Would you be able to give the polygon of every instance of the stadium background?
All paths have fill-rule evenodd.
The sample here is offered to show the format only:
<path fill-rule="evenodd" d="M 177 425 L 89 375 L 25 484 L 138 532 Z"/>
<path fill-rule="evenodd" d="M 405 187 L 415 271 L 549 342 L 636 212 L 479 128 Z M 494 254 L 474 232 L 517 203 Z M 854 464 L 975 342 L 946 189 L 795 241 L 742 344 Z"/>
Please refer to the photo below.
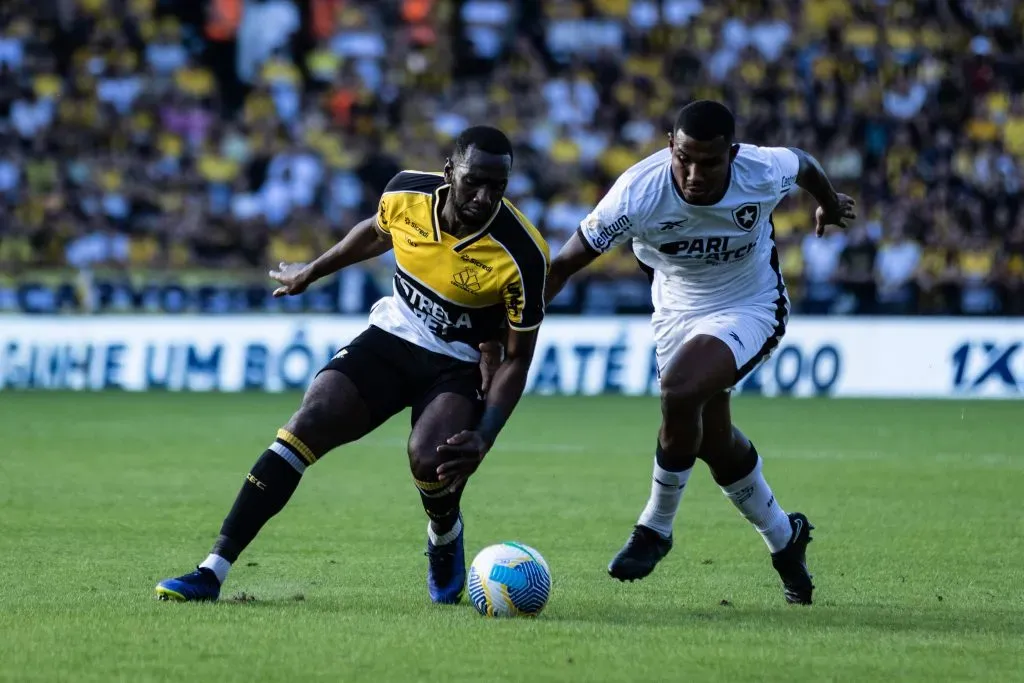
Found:
<path fill-rule="evenodd" d="M 0 372 L 5 388 L 286 388 L 303 386 L 328 353 L 356 333 L 371 303 L 391 290 L 391 255 L 324 280 L 301 297 L 273 300 L 266 271 L 281 261 L 310 261 L 371 212 L 385 183 L 399 168 L 439 169 L 456 132 L 473 122 L 492 122 L 510 133 L 518 153 L 508 195 L 542 230 L 555 252 L 621 171 L 664 143 L 669 120 L 679 105 L 696 97 L 723 98 L 738 115 L 741 140 L 805 147 L 819 158 L 837 186 L 859 200 L 861 219 L 848 231 L 812 236 L 813 200 L 804 192 L 786 200 L 773 217 L 795 314 L 784 348 L 746 389 L 759 393 L 938 396 L 970 394 L 1016 396 L 1024 373 L 1024 355 L 1018 351 L 1024 302 L 1024 212 L 1020 204 L 1024 138 L 1024 6 L 1005 0 L 838 0 L 705 2 L 701 0 L 465 0 L 302 0 L 179 2 L 171 0 L 13 0 L 0 6 L 0 309 L 7 314 Z M 649 290 L 628 249 L 621 249 L 576 278 L 551 306 L 531 391 L 651 393 L 649 338 L 640 322 L 650 309 Z M 116 313 L 117 329 L 98 321 Z"/>
<path fill-rule="evenodd" d="M 1024 314 L 1024 213 L 1020 206 L 1024 137 L 1024 6 L 1009 1 L 843 0 L 705 2 L 701 0 L 466 0 L 302 0 L 187 2 L 168 0 L 12 0 L 0 9 L 0 310 L 34 312 L 163 310 L 363 312 L 390 284 L 388 261 L 356 269 L 298 301 L 271 302 L 264 273 L 272 263 L 312 259 L 373 209 L 384 184 L 400 168 L 437 169 L 455 133 L 472 122 L 490 121 L 511 133 L 518 153 L 509 195 L 542 230 L 556 250 L 620 172 L 664 143 L 667 122 L 679 105 L 697 97 L 722 98 L 735 109 L 745 141 L 802 147 L 817 155 L 838 186 L 858 198 L 863 218 L 847 236 L 809 237 L 813 207 L 806 193 L 788 202 L 774 215 L 785 274 L 800 313 Z M 552 312 L 613 313 L 647 311 L 645 282 L 626 251 L 603 260 L 553 305 Z"/>

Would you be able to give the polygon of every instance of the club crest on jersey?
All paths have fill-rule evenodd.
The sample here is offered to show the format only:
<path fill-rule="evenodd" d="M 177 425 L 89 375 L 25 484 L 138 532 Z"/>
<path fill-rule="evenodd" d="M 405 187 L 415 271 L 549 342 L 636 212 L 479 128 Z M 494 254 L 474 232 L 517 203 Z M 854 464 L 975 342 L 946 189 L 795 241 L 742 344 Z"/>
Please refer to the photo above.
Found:
<path fill-rule="evenodd" d="M 733 210 L 732 216 L 736 225 L 741 229 L 747 231 L 752 230 L 757 223 L 760 215 L 760 209 L 758 204 L 754 203 L 747 203 Z"/>
<path fill-rule="evenodd" d="M 482 286 L 475 272 L 472 268 L 468 268 L 453 275 L 452 284 L 462 290 L 470 293 L 475 294 L 482 288 Z"/>

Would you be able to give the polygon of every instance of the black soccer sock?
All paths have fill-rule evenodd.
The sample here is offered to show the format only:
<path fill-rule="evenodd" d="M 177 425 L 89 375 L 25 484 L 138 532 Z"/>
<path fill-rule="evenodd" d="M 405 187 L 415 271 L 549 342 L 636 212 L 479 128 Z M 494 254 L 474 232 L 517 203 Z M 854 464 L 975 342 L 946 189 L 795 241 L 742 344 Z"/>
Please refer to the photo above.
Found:
<path fill-rule="evenodd" d="M 755 469 L 759 461 L 759 454 L 751 442 L 748 449 L 742 449 L 742 444 L 737 444 L 736 452 L 715 454 L 715 458 L 707 462 L 713 478 L 719 486 L 727 487 L 749 476 Z"/>
<path fill-rule="evenodd" d="M 302 443 L 287 433 L 295 443 L 286 443 L 278 433 L 279 437 L 272 447 L 264 452 L 251 469 L 229 513 L 223 522 L 220 533 L 211 552 L 233 563 L 244 549 L 248 546 L 268 520 L 282 510 L 296 489 L 301 479 L 301 471 L 310 459 L 300 453 L 306 447 L 295 448 Z"/>
<path fill-rule="evenodd" d="M 419 491 L 423 507 L 431 522 L 432 529 L 438 536 L 442 536 L 452 530 L 455 526 L 459 517 L 462 488 L 453 491 L 449 482 L 431 482 L 423 481 L 416 479 L 415 484 Z"/>
<path fill-rule="evenodd" d="M 690 454 L 681 456 L 677 454 L 671 455 L 664 450 L 659 441 L 656 445 L 656 450 L 655 459 L 658 466 L 666 471 L 679 472 L 691 469 L 694 465 L 697 458 L 696 454 Z"/>

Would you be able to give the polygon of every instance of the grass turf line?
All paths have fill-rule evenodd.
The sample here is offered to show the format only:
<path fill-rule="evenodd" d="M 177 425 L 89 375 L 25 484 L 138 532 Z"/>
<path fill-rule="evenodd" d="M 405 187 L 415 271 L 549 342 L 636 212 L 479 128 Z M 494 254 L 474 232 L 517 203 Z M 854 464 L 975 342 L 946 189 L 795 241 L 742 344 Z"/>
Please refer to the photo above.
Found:
<path fill-rule="evenodd" d="M 650 578 L 630 585 L 608 579 L 604 567 L 626 538 L 646 498 L 659 411 L 652 398 L 526 398 L 464 496 L 469 557 L 488 544 L 514 539 L 537 548 L 553 568 L 553 599 L 537 621 L 487 621 L 467 606 L 431 606 L 425 591 L 425 521 L 405 463 L 408 417 L 403 414 L 364 441 L 332 453 L 310 470 L 288 508 L 271 522 L 235 567 L 220 605 L 160 604 L 152 598 L 156 580 L 187 571 L 205 555 L 247 469 L 297 404 L 298 395 L 232 395 L 0 393 L 0 679 L 5 681 L 214 680 L 472 681 L 785 680 L 1023 680 L 1024 584 L 1024 521 L 1016 504 L 1024 484 L 1023 428 L 1019 403 L 737 399 L 734 416 L 765 457 L 766 474 L 784 508 L 806 512 L 817 527 L 809 556 L 818 589 L 814 608 L 786 607 L 765 547 L 699 466 L 685 494 L 674 549 Z"/>

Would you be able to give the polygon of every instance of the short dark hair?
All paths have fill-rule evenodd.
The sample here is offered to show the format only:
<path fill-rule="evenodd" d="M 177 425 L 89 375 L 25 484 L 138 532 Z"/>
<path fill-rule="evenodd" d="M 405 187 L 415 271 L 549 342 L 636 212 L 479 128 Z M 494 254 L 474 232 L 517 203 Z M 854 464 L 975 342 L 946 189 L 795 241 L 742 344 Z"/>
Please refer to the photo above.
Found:
<path fill-rule="evenodd" d="M 462 131 L 456 139 L 453 158 L 463 158 L 471 146 L 484 152 L 497 155 L 507 155 L 513 158 L 513 148 L 507 136 L 500 130 L 494 127 L 481 125 L 468 128 Z"/>
<path fill-rule="evenodd" d="M 721 136 L 727 142 L 731 143 L 735 134 L 735 120 L 731 111 L 722 103 L 711 100 L 696 100 L 682 107 L 679 111 L 676 118 L 673 133 L 680 130 L 687 136 L 699 141 L 709 141 Z"/>

